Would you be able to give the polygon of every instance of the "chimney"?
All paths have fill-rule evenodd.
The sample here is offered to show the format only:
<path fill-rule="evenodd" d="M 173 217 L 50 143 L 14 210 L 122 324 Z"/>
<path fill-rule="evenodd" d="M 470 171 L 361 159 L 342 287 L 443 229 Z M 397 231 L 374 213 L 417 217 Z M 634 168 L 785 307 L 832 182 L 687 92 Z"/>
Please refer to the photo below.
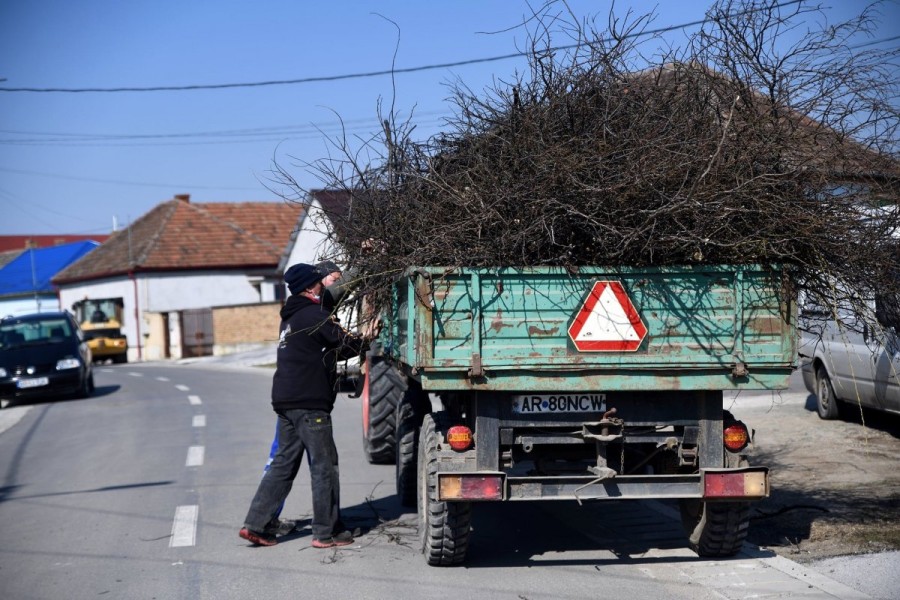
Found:
<path fill-rule="evenodd" d="M 176 194 L 174 197 L 175 199 L 183 202 L 188 203 L 190 202 L 190 194 Z"/>

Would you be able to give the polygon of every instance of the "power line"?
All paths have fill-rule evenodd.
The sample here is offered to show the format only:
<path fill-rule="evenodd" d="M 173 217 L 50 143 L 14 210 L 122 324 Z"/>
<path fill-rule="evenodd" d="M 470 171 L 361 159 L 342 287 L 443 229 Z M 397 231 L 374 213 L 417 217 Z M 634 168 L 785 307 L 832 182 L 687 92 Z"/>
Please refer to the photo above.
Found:
<path fill-rule="evenodd" d="M 872 41 L 851 46 L 852 49 L 857 49 L 865 47 L 879 44 L 894 41 L 900 39 L 900 34 L 892 37 Z"/>
<path fill-rule="evenodd" d="M 16 88 L 0 87 L 0 92 L 65 93 L 109 93 L 134 92 L 188 91 L 262 87 L 280 85 L 291 85 L 376 77 L 387 75 L 411 73 L 437 69 L 441 69 L 500 61 L 527 56 L 530 52 L 518 52 L 503 55 L 419 66 L 349 74 L 301 78 L 297 79 L 234 83 L 189 85 L 183 86 L 121 87 L 109 88 L 30 88 L 24 87 Z M 706 18 L 701 20 L 649 30 L 644 30 L 622 36 L 622 40 L 664 33 L 707 23 L 712 19 Z M 553 52 L 577 48 L 585 44 L 577 43 L 549 48 Z M 801 3 L 807 0 L 790 0 L 776 5 L 771 8 L 781 8 Z M 739 16 L 760 11 L 762 8 L 753 8 L 736 12 L 730 16 Z"/>
<path fill-rule="evenodd" d="M 110 141 L 122 139 L 128 140 L 141 139 L 164 138 L 216 137 L 266 135 L 286 133 L 303 133 L 325 129 L 338 129 L 348 126 L 357 126 L 361 124 L 367 126 L 380 125 L 380 121 L 371 117 L 335 120 L 303 125 L 287 125 L 179 133 L 145 134 L 111 134 L 64 132 L 52 132 L 9 130 L 0 130 L 0 134 L 38 136 L 51 136 L 61 138 L 69 138 L 75 141 L 100 140 Z M 409 117 L 432 117 L 445 116 L 451 113 L 446 110 L 420 111 Z"/>
<path fill-rule="evenodd" d="M 228 134 L 209 135 L 176 134 L 112 136 L 87 136 L 80 138 L 69 137 L 63 138 L 42 138 L 34 139 L 0 138 L 0 145 L 79 147 L 135 147 L 246 144 L 319 139 L 323 137 L 345 134 L 371 133 L 380 129 L 373 120 L 366 124 L 361 124 L 350 127 L 318 127 L 312 126 L 308 128 L 260 133 Z M 416 126 L 427 127 L 438 126 L 443 123 L 443 119 L 432 119 L 427 121 L 416 122 Z"/>

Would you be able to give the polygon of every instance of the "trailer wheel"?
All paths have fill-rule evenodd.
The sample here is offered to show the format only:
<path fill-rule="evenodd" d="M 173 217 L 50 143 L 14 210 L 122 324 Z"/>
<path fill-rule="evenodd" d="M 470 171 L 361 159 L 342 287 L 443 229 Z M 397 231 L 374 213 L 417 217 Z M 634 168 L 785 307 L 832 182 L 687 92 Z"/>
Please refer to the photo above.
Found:
<path fill-rule="evenodd" d="M 410 507 L 416 505 L 416 485 L 419 438 L 419 429 L 425 415 L 430 413 L 431 408 L 428 396 L 415 381 L 410 381 L 406 392 L 397 407 L 396 426 L 397 425 L 395 470 L 396 490 L 402 506 Z"/>
<path fill-rule="evenodd" d="M 437 483 L 438 455 L 443 433 L 450 427 L 444 413 L 425 415 L 422 426 L 418 456 L 417 502 L 419 535 L 422 549 L 428 566 L 451 566 L 460 564 L 465 560 L 470 533 L 471 511 L 471 502 L 442 502 L 438 501 Z"/>
<path fill-rule="evenodd" d="M 363 447 L 366 458 L 370 464 L 390 464 L 395 460 L 396 408 L 406 389 L 405 377 L 395 368 L 381 357 L 368 356 L 362 397 L 363 417 Z"/>
<path fill-rule="evenodd" d="M 682 522 L 688 536 L 690 548 L 701 557 L 732 557 L 739 552 L 747 535 L 750 518 L 750 505 L 745 502 L 706 502 L 695 499 L 683 499 L 679 501 L 681 512 Z"/>
<path fill-rule="evenodd" d="M 839 415 L 839 405 L 831 381 L 825 368 L 821 366 L 816 370 L 816 398 L 817 412 L 819 417 L 824 420 L 829 420 L 836 419 Z"/>

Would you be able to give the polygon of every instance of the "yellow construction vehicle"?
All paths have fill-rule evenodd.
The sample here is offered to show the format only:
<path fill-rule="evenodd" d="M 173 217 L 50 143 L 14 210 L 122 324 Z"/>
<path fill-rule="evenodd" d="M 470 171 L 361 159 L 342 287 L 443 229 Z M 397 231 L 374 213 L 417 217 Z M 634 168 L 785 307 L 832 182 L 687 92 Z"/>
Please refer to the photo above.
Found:
<path fill-rule="evenodd" d="M 72 308 L 88 342 L 95 362 L 111 359 L 113 363 L 126 363 L 128 346 L 126 337 L 122 332 L 122 316 L 124 303 L 122 298 L 112 298 L 90 299 L 86 297 L 74 303 Z"/>

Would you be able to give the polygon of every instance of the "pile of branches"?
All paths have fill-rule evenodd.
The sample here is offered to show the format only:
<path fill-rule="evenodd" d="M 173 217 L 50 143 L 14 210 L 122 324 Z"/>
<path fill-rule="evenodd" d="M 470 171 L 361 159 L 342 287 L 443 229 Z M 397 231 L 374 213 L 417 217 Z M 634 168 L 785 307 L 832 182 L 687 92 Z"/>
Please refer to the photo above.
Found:
<path fill-rule="evenodd" d="M 761 2 L 724 1 L 710 9 L 704 27 L 681 48 L 648 57 L 641 53 L 651 16 L 618 20 L 612 14 L 602 31 L 592 22 L 566 21 L 549 6 L 529 20 L 529 70 L 476 95 L 460 83 L 453 87 L 454 115 L 441 134 L 423 142 L 412 139 L 414 123 L 381 113 L 385 128 L 359 150 L 338 139 L 345 159 L 318 162 L 314 170 L 328 188 L 343 189 L 351 200 L 347 211 L 329 215 L 329 235 L 341 244 L 344 260 L 358 268 L 366 293 L 375 294 L 407 267 L 418 265 L 453 267 L 732 264 L 791 265 L 796 283 L 814 297 L 869 295 L 898 295 L 899 175 L 897 156 L 896 78 L 891 71 L 897 55 L 850 48 L 846 40 L 871 28 L 875 6 L 849 23 L 828 26 L 784 47 L 781 37 L 799 22 L 807 22 L 815 9 L 765 0 Z M 560 34 L 569 38 L 564 50 L 553 45 Z"/>

